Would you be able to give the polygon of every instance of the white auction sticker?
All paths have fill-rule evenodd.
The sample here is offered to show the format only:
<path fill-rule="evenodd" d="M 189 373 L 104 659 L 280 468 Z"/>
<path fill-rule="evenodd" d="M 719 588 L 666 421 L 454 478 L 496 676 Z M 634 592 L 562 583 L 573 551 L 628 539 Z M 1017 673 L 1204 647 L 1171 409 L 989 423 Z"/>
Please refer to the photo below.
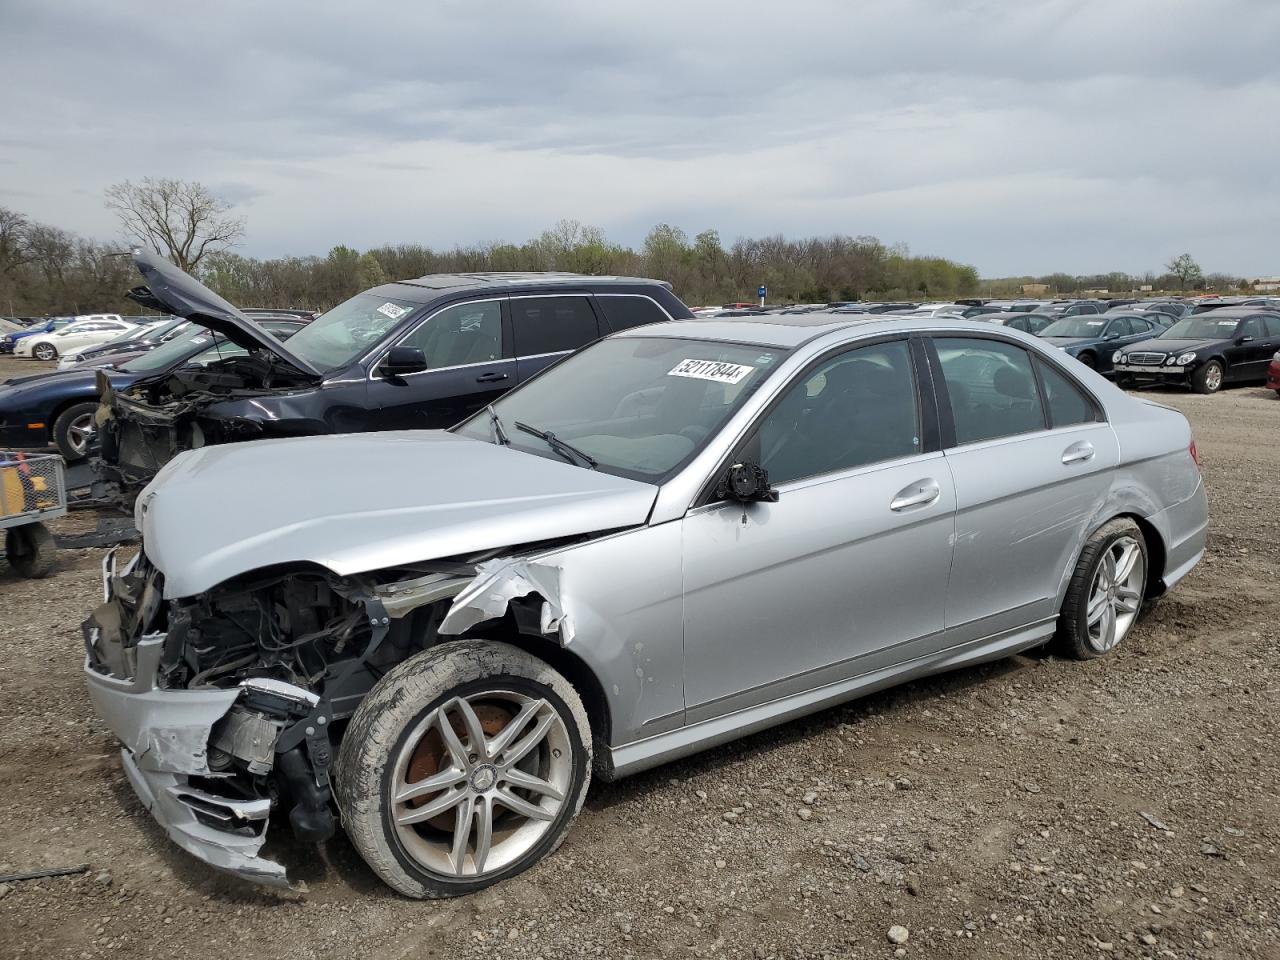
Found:
<path fill-rule="evenodd" d="M 401 307 L 393 303 L 387 302 L 377 308 L 378 312 L 394 320 L 399 318 L 408 312 L 408 308 Z"/>
<path fill-rule="evenodd" d="M 684 359 L 666 375 L 707 380 L 736 385 L 757 368 L 753 366 L 710 360 Z"/>

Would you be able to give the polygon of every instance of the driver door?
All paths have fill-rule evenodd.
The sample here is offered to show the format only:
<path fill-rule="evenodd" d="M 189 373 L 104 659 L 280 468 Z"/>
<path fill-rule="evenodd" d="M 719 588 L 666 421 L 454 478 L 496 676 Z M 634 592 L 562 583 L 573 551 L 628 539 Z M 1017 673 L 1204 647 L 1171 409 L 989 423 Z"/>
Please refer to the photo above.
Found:
<path fill-rule="evenodd" d="M 379 370 L 382 354 L 370 370 L 368 392 L 370 414 L 375 429 L 441 429 L 450 427 L 499 397 L 516 384 L 516 362 L 511 351 L 506 297 L 457 303 L 437 311 L 392 344 L 421 349 L 428 365 L 426 370 L 391 376 Z"/>
<path fill-rule="evenodd" d="M 848 350 L 812 365 L 764 414 L 737 459 L 756 461 L 768 471 L 779 500 L 759 503 L 714 502 L 692 509 L 683 522 L 687 723 L 698 722 L 859 675 L 917 656 L 939 642 L 953 546 L 955 493 L 948 466 L 936 443 L 924 444 L 923 414 L 909 342 L 904 337 Z"/>

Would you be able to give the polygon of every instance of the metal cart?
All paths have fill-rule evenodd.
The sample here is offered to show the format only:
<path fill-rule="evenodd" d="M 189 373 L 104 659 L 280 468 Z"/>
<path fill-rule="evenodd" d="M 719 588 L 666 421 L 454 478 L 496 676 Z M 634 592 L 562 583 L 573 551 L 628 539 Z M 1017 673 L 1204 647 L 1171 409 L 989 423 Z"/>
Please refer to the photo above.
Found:
<path fill-rule="evenodd" d="M 0 529 L 5 531 L 4 552 L 12 568 L 22 576 L 29 578 L 45 577 L 52 572 L 56 563 L 56 548 L 53 536 L 42 521 L 67 514 L 67 502 L 63 459 L 57 454 L 37 454 L 0 450 Z"/>

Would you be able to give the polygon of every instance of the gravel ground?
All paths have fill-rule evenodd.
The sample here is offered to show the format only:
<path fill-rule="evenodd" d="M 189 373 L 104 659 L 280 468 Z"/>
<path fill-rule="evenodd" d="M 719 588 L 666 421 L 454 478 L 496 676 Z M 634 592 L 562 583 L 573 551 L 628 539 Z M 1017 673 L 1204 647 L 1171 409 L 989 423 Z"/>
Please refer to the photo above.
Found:
<path fill-rule="evenodd" d="M 1115 655 L 1086 665 L 1033 654 L 900 687 L 614 785 L 594 784 L 583 812 L 561 851 L 518 879 L 470 898 L 436 903 L 407 902 L 383 888 L 343 838 L 309 850 L 276 833 L 272 848 L 308 886 L 302 893 L 274 894 L 217 876 L 170 845 L 131 795 L 113 741 L 93 714 L 81 684 L 78 623 L 96 600 L 101 550 L 65 551 L 60 573 L 44 582 L 21 582 L 0 563 L 0 873 L 84 863 L 85 875 L 0 885 L 0 957 L 484 957 L 968 958 L 1095 957 L 1280 958 L 1280 801 L 1277 559 L 1280 403 L 1267 391 L 1250 387 L 1207 398 L 1166 391 L 1158 397 L 1186 412 L 1195 427 L 1213 512 L 1208 556 L 1196 571 L 1145 619 Z"/>

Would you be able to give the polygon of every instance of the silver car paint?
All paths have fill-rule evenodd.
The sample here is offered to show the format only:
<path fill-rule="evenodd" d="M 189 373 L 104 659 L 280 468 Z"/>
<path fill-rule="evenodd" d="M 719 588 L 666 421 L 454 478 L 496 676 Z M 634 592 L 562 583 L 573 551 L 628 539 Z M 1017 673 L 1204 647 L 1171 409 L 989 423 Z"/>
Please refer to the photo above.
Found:
<path fill-rule="evenodd" d="M 566 650 L 589 667 L 606 696 L 610 726 L 603 763 L 619 776 L 902 680 L 1013 653 L 1048 639 L 1072 567 L 1089 532 L 1120 512 L 1138 517 L 1161 538 L 1160 584 L 1171 587 L 1203 554 L 1207 512 L 1203 486 L 1189 454 L 1190 431 L 1181 415 L 1134 398 L 1028 335 L 1000 329 L 995 335 L 1024 345 L 1086 386 L 1107 412 L 1107 424 L 1044 431 L 784 485 L 777 504 L 696 506 L 700 493 L 764 408 L 806 364 L 826 351 L 870 336 L 914 331 L 993 334 L 989 324 L 956 320 L 864 321 L 810 316 L 805 326 L 769 322 L 698 320 L 639 328 L 617 336 L 704 337 L 795 348 L 684 470 L 657 488 L 449 434 L 382 434 L 249 443 L 183 454 L 162 471 L 140 500 L 145 549 L 166 576 L 166 596 L 186 596 L 271 562 L 311 562 L 344 575 L 576 533 L 620 531 L 521 559 L 556 576 L 539 578 L 563 644 L 561 618 L 571 624 Z M 905 518 L 887 508 L 896 491 L 928 477 L 942 490 L 936 507 Z M 134 708 L 115 701 L 101 710 L 119 731 L 172 719 L 119 715 Z M 1094 445 L 1092 460 L 1063 464 L 1062 454 L 1083 439 Z M 526 588 L 497 576 L 492 589 L 514 597 Z M 228 494 L 239 484 L 252 484 L 239 502 Z"/>
<path fill-rule="evenodd" d="M 322 437 L 286 438 L 207 447 L 182 454 L 166 464 L 140 496 L 134 512 L 149 558 L 165 575 L 166 598 L 196 595 L 240 573 L 279 563 L 315 563 L 343 575 L 526 542 L 645 523 L 656 492 L 656 487 L 441 431 L 405 431 Z"/>

